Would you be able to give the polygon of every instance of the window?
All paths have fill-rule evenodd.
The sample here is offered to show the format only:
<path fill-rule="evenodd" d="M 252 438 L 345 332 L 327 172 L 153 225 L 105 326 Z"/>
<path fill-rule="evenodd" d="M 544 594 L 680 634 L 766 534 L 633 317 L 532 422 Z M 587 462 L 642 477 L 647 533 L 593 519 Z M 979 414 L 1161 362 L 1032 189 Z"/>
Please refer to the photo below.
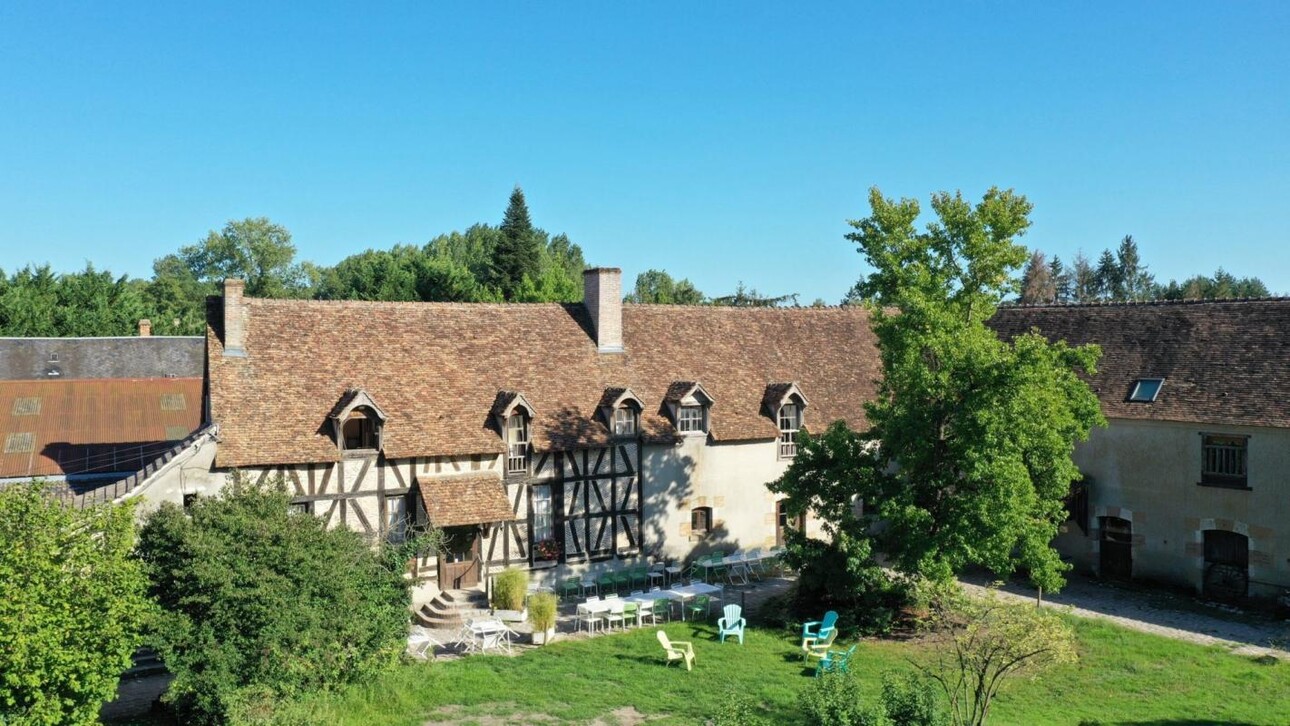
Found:
<path fill-rule="evenodd" d="M 712 509 L 709 507 L 698 507 L 691 510 L 691 525 L 690 529 L 691 535 L 704 536 L 710 532 L 712 527 Z"/>
<path fill-rule="evenodd" d="M 343 441 L 344 449 L 348 451 L 375 451 L 378 447 L 377 441 L 378 437 L 377 428 L 378 422 L 359 411 L 355 411 L 343 424 Z"/>
<path fill-rule="evenodd" d="M 780 407 L 778 418 L 778 424 L 780 432 L 779 441 L 779 458 L 793 458 L 797 451 L 796 436 L 800 428 L 801 411 L 798 405 L 790 403 Z"/>
<path fill-rule="evenodd" d="M 408 526 L 408 497 L 403 495 L 385 496 L 385 505 L 386 519 L 385 523 L 388 541 L 395 543 L 403 542 L 406 538 Z"/>
<path fill-rule="evenodd" d="M 4 450 L 4 454 L 25 453 L 32 453 L 35 449 L 34 432 L 21 432 L 19 433 L 11 433 L 6 436 Z"/>
<path fill-rule="evenodd" d="M 1143 378 L 1137 380 L 1133 387 L 1128 400 L 1131 402 L 1154 402 L 1156 399 L 1163 385 L 1164 379 L 1158 378 Z"/>
<path fill-rule="evenodd" d="M 703 406 L 695 405 L 687 405 L 679 407 L 678 418 L 678 430 L 682 433 L 706 433 L 704 410 Z"/>
<path fill-rule="evenodd" d="M 192 492 L 182 494 L 182 508 L 186 510 L 190 509 L 197 500 L 200 494 L 193 492 Z"/>
<path fill-rule="evenodd" d="M 37 397 L 19 397 L 14 400 L 11 414 L 15 416 L 38 415 L 41 410 L 41 398 Z"/>
<path fill-rule="evenodd" d="M 1203 434 L 1202 459 L 1202 473 L 1201 484 L 1205 485 L 1238 488 L 1245 488 L 1247 484 L 1247 452 L 1248 438 L 1243 436 Z"/>
<path fill-rule="evenodd" d="M 613 432 L 615 436 L 634 436 L 637 432 L 637 413 L 634 408 L 627 406 L 623 406 L 614 410 L 613 415 Z"/>
<path fill-rule="evenodd" d="M 290 502 L 288 506 L 290 514 L 305 515 L 313 515 L 313 501 L 305 501 L 303 502 Z"/>
<path fill-rule="evenodd" d="M 552 495 L 551 486 L 535 486 L 530 489 L 530 500 L 532 512 L 532 539 L 534 546 L 534 559 L 540 560 L 555 559 L 558 555 L 558 547 L 555 541 L 555 532 Z M 555 557 L 549 556 L 555 553 Z"/>
<path fill-rule="evenodd" d="M 507 420 L 507 473 L 523 473 L 527 471 L 528 464 L 529 442 L 527 423 L 523 413 L 512 413 Z"/>

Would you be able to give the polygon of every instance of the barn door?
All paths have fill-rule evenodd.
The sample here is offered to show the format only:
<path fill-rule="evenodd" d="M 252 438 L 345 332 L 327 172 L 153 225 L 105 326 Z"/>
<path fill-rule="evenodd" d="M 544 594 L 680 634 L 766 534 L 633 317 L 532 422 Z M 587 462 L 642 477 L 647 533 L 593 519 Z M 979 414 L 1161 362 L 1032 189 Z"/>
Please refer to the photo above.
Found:
<path fill-rule="evenodd" d="M 1100 573 L 1104 578 L 1126 580 L 1132 578 L 1132 522 L 1116 517 L 1100 517 Z"/>
<path fill-rule="evenodd" d="M 1220 530 L 1205 530 L 1204 535 L 1204 566 L 1203 591 L 1206 596 L 1221 600 L 1234 600 L 1244 597 L 1248 591 L 1248 573 L 1249 555 L 1248 538 L 1242 534 Z"/>

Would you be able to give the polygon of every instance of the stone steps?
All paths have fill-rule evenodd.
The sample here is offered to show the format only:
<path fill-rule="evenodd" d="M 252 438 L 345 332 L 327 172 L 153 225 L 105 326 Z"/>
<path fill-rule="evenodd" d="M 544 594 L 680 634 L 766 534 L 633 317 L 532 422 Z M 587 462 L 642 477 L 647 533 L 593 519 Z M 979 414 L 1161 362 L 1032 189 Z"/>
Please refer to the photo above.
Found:
<path fill-rule="evenodd" d="M 419 624 L 434 629 L 451 629 L 460 627 L 467 619 L 484 617 L 490 614 L 486 595 L 480 590 L 446 590 L 441 592 L 417 611 L 415 617 Z"/>

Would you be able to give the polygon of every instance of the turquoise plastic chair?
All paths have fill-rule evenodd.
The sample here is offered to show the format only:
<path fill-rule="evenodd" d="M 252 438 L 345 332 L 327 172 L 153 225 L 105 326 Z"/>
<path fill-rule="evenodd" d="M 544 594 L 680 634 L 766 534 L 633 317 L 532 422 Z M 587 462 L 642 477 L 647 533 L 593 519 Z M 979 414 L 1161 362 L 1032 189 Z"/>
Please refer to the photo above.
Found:
<path fill-rule="evenodd" d="M 820 660 L 816 667 L 815 673 L 815 677 L 819 677 L 822 673 L 829 672 L 848 673 L 849 662 L 855 651 L 858 644 L 853 644 L 850 648 L 845 651 L 831 650 Z"/>
<path fill-rule="evenodd" d="M 718 623 L 720 642 L 724 642 L 727 635 L 736 635 L 741 646 L 744 642 L 744 633 L 747 620 L 741 616 L 741 609 L 739 605 L 729 603 L 723 610 L 723 617 L 719 618 Z"/>
<path fill-rule="evenodd" d="M 802 633 L 801 637 L 805 644 L 806 640 L 817 641 L 826 638 L 835 627 L 838 619 L 838 614 L 831 610 L 826 612 L 821 621 L 810 621 L 803 624 Z"/>

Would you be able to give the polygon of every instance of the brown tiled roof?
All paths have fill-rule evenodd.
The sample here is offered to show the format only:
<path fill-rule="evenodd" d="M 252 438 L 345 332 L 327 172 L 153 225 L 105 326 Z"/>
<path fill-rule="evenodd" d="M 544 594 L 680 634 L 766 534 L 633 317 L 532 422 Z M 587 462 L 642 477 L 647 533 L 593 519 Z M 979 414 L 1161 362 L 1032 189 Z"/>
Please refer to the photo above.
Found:
<path fill-rule="evenodd" d="M 506 496 L 503 482 L 495 476 L 450 477 L 417 477 L 429 520 L 432 524 L 441 527 L 508 521 L 516 518 Z"/>
<path fill-rule="evenodd" d="M 212 420 L 222 426 L 217 465 L 224 467 L 330 461 L 339 457 L 324 419 L 347 389 L 363 388 L 389 415 L 381 439 L 389 458 L 501 452 L 503 443 L 489 416 L 501 390 L 521 393 L 536 411 L 531 440 L 540 451 L 608 441 L 608 433 L 594 411 L 609 387 L 629 388 L 646 403 L 641 418 L 642 434 L 653 440 L 672 440 L 675 430 L 662 414 L 664 395 L 675 381 L 698 381 L 714 399 L 711 435 L 719 441 L 775 438 L 777 425 L 760 411 L 768 383 L 795 380 L 812 404 L 804 413 L 808 427 L 818 429 L 839 418 L 863 427 L 863 402 L 872 397 L 879 367 L 867 313 L 859 308 L 743 308 L 625 305 L 623 311 L 624 354 L 598 354 L 582 304 L 491 304 L 343 302 L 246 299 L 245 358 L 222 356 L 222 301 L 212 297 L 208 337 Z"/>
<path fill-rule="evenodd" d="M 1006 337 L 1037 327 L 1047 338 L 1076 344 L 1097 343 L 1103 348 L 1098 373 L 1091 381 L 1107 417 L 1253 426 L 1290 426 L 1290 299 L 1267 300 L 1018 307 L 1001 308 L 989 324 Z M 1136 379 L 1156 377 L 1166 379 L 1155 402 L 1135 403 L 1127 400 Z"/>
<path fill-rule="evenodd" d="M 151 378 L 143 379 L 101 379 L 0 381 L 0 478 L 137 471 L 178 440 L 183 439 L 201 425 L 203 380 L 199 378 Z"/>

